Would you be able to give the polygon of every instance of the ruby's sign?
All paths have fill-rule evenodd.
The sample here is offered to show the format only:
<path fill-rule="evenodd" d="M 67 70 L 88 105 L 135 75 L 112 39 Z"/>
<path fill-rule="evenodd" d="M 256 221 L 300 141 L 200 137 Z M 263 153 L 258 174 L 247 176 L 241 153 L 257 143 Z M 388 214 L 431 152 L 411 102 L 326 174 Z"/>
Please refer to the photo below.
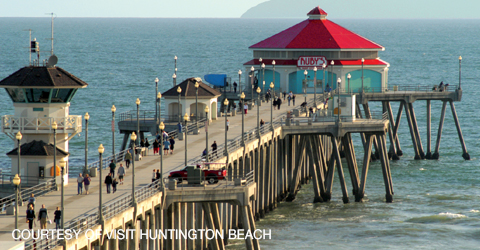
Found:
<path fill-rule="evenodd" d="M 311 56 L 302 56 L 301 58 L 300 56 L 297 62 L 297 67 L 306 68 L 312 68 L 314 67 L 321 68 L 323 64 L 326 64 L 327 62 L 325 57 Z"/>

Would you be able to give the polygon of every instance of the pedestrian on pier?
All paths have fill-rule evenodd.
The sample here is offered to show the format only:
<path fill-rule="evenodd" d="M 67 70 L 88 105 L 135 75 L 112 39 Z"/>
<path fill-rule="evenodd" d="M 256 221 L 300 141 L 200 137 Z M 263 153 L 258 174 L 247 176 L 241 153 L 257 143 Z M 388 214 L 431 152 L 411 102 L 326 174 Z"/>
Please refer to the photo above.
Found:
<path fill-rule="evenodd" d="M 122 163 L 121 165 L 120 163 L 120 167 L 118 169 L 118 173 L 120 185 L 123 185 L 123 181 L 125 174 L 125 170 Z"/>
<path fill-rule="evenodd" d="M 83 179 L 84 185 L 84 186 L 87 196 L 88 194 L 89 187 L 91 180 L 88 174 L 85 174 L 84 181 Z"/>
<path fill-rule="evenodd" d="M 110 171 L 110 175 L 111 173 L 112 179 L 115 175 L 115 171 L 116 165 L 112 159 L 111 162 L 109 165 Z"/>
<path fill-rule="evenodd" d="M 127 170 L 128 169 L 131 161 L 132 160 L 132 156 L 129 149 L 128 151 L 127 149 L 127 151 L 124 158 L 125 160 Z"/>
<path fill-rule="evenodd" d="M 150 144 L 147 137 L 146 139 L 145 137 L 145 147 L 148 149 L 150 145 Z"/>
<path fill-rule="evenodd" d="M 277 104 L 278 106 L 277 101 L 276 99 L 272 99 L 273 104 L 272 105 L 275 111 L 277 108 Z"/>
<path fill-rule="evenodd" d="M 160 177 L 162 177 L 159 169 L 157 169 L 155 179 L 157 180 L 162 178 Z"/>
<path fill-rule="evenodd" d="M 55 212 L 54 213 L 54 221 L 56 226 L 55 227 L 56 231 L 57 230 L 62 227 L 60 225 L 61 220 L 61 216 L 62 210 L 61 212 L 60 207 L 57 207 Z"/>
<path fill-rule="evenodd" d="M 236 93 L 237 88 L 237 84 L 235 81 L 233 84 L 234 89 L 234 93 Z"/>
<path fill-rule="evenodd" d="M 117 186 L 118 182 L 116 178 L 114 178 L 112 182 L 113 193 L 115 193 L 117 189 Z"/>
<path fill-rule="evenodd" d="M 26 222 L 29 224 L 29 228 L 30 230 L 33 229 L 33 224 L 35 220 L 36 217 L 35 214 L 33 205 L 29 204 L 28 209 L 26 212 Z"/>
<path fill-rule="evenodd" d="M 40 222 L 40 225 L 41 229 L 46 229 L 47 227 L 48 212 L 44 204 L 42 204 L 42 208 L 39 211 L 37 217 Z"/>
<path fill-rule="evenodd" d="M 173 154 L 175 142 L 173 135 L 169 140 L 170 146 L 170 154 Z"/>
<path fill-rule="evenodd" d="M 283 101 L 285 101 L 287 93 L 286 92 L 285 90 L 283 93 Z"/>
<path fill-rule="evenodd" d="M 245 102 L 244 107 L 244 114 L 247 114 L 248 108 L 248 106 Z"/>
<path fill-rule="evenodd" d="M 154 155 L 159 152 L 159 143 L 156 138 L 153 143 L 153 151 Z"/>
<path fill-rule="evenodd" d="M 282 103 L 282 101 L 280 97 L 279 98 L 278 96 L 277 103 L 278 109 L 279 111 Z"/>
<path fill-rule="evenodd" d="M 151 181 L 152 179 L 152 182 L 155 182 L 157 178 L 156 171 L 157 170 L 153 169 L 152 177 Z"/>
<path fill-rule="evenodd" d="M 112 176 L 110 172 L 106 177 L 104 182 L 106 185 L 107 189 L 107 193 L 110 193 L 111 191 L 111 186 L 113 182 Z"/>
<path fill-rule="evenodd" d="M 227 118 L 226 127 L 227 132 L 229 129 L 229 121 Z"/>
<path fill-rule="evenodd" d="M 145 140 L 143 139 L 141 139 L 140 143 L 140 147 L 145 147 Z"/>
<path fill-rule="evenodd" d="M 294 107 L 295 105 L 295 101 L 296 95 L 293 94 L 292 97 L 292 101 Z"/>
<path fill-rule="evenodd" d="M 28 201 L 28 205 L 32 205 L 33 209 L 34 208 L 36 199 L 35 198 L 33 193 L 32 192 L 31 197 L 29 197 Z"/>
<path fill-rule="evenodd" d="M 168 154 L 170 147 L 170 143 L 167 139 L 165 142 L 164 140 L 164 155 L 168 155 Z"/>
<path fill-rule="evenodd" d="M 79 195 L 83 193 L 83 186 L 84 178 L 83 178 L 81 173 L 79 173 L 79 176 L 77 178 L 77 195 Z"/>
<path fill-rule="evenodd" d="M 215 140 L 214 143 L 211 145 L 212 149 L 212 155 L 214 153 L 217 158 L 217 144 Z"/>
<path fill-rule="evenodd" d="M 262 127 L 265 123 L 265 122 L 262 118 L 260 121 L 260 126 Z"/>

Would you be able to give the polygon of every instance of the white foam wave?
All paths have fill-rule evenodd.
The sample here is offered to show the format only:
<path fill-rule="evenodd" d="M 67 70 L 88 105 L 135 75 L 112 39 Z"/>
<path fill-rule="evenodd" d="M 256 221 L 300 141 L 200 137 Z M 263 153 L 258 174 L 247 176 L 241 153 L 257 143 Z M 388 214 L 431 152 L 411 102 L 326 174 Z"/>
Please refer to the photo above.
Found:
<path fill-rule="evenodd" d="M 480 212 L 479 210 L 471 209 L 473 210 L 471 210 L 468 212 L 476 213 Z"/>
<path fill-rule="evenodd" d="M 450 218 L 464 218 L 467 216 L 460 214 L 456 214 L 448 212 L 446 213 L 440 213 L 437 215 L 444 216 Z"/>
<path fill-rule="evenodd" d="M 418 170 L 423 171 L 427 169 L 421 168 Z"/>

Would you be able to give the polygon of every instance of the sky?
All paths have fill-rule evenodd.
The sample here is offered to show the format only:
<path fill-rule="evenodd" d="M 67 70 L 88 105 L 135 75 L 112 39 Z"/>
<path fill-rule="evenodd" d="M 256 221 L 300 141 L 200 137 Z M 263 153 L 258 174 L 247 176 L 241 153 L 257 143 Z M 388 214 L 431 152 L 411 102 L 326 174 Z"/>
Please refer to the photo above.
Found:
<path fill-rule="evenodd" d="M 269 11 L 269 13 L 282 11 L 293 12 L 297 10 L 298 14 L 293 16 L 303 18 L 309 10 L 318 5 L 337 18 L 464 18 L 480 18 L 480 0 L 460 0 L 456 1 L 448 0 L 0 0 L 0 17 L 45 17 L 46 13 L 54 13 L 59 17 L 146 17 L 173 18 L 177 17 L 186 18 L 237 18 L 255 6 L 273 4 L 278 10 Z"/>

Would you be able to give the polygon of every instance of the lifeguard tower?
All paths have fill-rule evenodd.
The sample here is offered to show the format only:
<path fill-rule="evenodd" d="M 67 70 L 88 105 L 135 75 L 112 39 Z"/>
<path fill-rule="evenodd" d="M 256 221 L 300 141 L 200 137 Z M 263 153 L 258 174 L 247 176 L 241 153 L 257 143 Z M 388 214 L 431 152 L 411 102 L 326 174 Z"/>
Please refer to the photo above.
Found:
<path fill-rule="evenodd" d="M 63 69 L 54 65 L 58 62 L 56 56 L 52 55 L 47 63 L 27 66 L 22 68 L 0 81 L 0 87 L 5 89 L 12 101 L 15 111 L 13 115 L 3 115 L 2 120 L 2 131 L 13 140 L 16 147 L 6 154 L 12 161 L 11 175 L 19 174 L 22 178 L 22 184 L 31 185 L 53 178 L 60 178 L 60 161 L 65 161 L 64 184 L 68 184 L 68 160 L 69 152 L 68 141 L 82 131 L 82 115 L 69 115 L 70 103 L 78 89 L 88 87 L 86 83 Z M 15 136 L 19 131 L 23 136 L 20 142 L 21 163 L 18 167 L 18 144 Z M 56 157 L 57 171 L 53 168 L 54 162 L 54 153 Z M 55 136 L 53 127 L 54 121 L 57 125 Z M 53 141 L 56 136 L 56 143 Z"/>

